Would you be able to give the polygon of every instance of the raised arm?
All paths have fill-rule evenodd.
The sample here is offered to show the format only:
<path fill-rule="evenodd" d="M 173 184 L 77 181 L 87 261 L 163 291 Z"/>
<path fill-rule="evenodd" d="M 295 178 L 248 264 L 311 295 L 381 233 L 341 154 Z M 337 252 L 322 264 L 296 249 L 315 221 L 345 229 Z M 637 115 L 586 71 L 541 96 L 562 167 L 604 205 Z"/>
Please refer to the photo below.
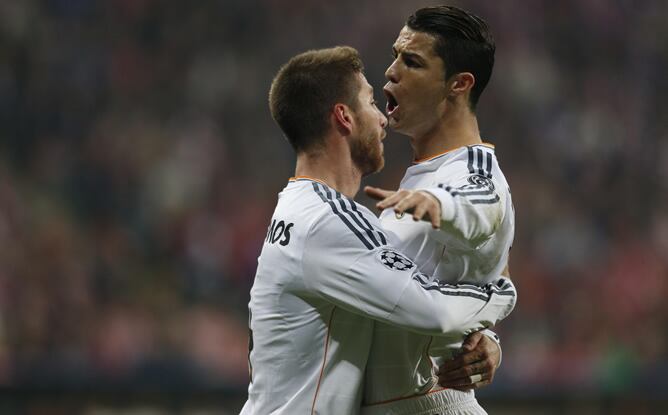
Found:
<path fill-rule="evenodd" d="M 400 189 L 396 191 L 391 191 L 367 186 L 364 191 L 371 197 L 379 200 L 376 206 L 382 210 L 392 207 L 397 214 L 410 213 L 416 221 L 423 220 L 429 221 L 434 229 L 440 229 L 444 235 L 472 248 L 479 246 L 491 237 L 497 229 L 506 214 L 505 191 L 497 191 L 492 180 L 479 176 L 469 176 L 469 180 L 465 178 L 450 184 L 442 184 L 429 188 L 414 190 Z M 470 181 L 479 182 L 471 185 Z"/>

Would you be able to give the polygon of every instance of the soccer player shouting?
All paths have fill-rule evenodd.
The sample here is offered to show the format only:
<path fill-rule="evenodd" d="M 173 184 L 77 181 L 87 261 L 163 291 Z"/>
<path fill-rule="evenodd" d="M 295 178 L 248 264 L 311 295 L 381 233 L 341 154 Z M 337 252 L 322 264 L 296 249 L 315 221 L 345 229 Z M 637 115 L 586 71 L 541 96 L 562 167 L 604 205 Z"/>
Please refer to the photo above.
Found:
<path fill-rule="evenodd" d="M 514 213 L 508 185 L 496 159 L 494 147 L 481 141 L 475 110 L 479 98 L 490 78 L 494 60 L 495 45 L 485 22 L 478 17 L 455 7 L 441 6 L 420 9 L 410 16 L 393 46 L 394 60 L 386 72 L 387 115 L 390 127 L 410 138 L 416 161 L 406 172 L 397 193 L 366 187 L 367 194 L 381 200 L 377 205 L 382 211 L 382 227 L 398 236 L 400 249 L 416 262 L 422 271 L 433 275 L 438 282 L 482 284 L 490 282 L 506 269 L 514 232 Z M 376 324 L 365 381 L 364 414 L 485 414 L 471 390 L 490 383 L 500 359 L 500 350 L 491 339 L 476 332 L 462 351 L 462 340 L 415 334 L 383 324 Z M 448 356 L 457 358 L 453 362 L 441 359 Z M 450 389 L 437 385 L 440 364 L 440 383 Z"/>
<path fill-rule="evenodd" d="M 393 247 L 392 235 L 381 230 L 378 218 L 352 199 L 359 189 L 361 178 L 382 168 L 386 119 L 376 106 L 372 89 L 362 73 L 362 63 L 355 49 L 345 47 L 306 52 L 295 57 L 282 67 L 272 83 L 270 101 L 272 115 L 297 153 L 296 173 L 280 194 L 261 253 L 249 303 L 251 331 L 249 361 L 251 372 L 249 395 L 241 414 L 354 414 L 360 411 L 364 374 L 369 354 L 375 321 L 429 336 L 450 338 L 445 343 L 461 340 L 465 334 L 490 326 L 510 313 L 516 301 L 515 288 L 507 278 L 500 277 L 483 285 L 450 285 L 436 282 L 418 270 L 414 262 Z"/>

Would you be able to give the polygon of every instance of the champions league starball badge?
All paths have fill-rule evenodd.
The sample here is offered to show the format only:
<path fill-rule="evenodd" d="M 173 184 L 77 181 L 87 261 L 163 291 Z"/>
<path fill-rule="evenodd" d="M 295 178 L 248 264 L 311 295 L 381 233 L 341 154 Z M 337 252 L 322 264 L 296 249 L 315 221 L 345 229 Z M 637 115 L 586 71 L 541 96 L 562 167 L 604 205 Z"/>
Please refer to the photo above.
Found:
<path fill-rule="evenodd" d="M 411 260 L 399 253 L 393 250 L 385 249 L 380 252 L 378 256 L 381 263 L 387 267 L 392 270 L 397 270 L 402 271 L 414 269 L 415 265 Z"/>

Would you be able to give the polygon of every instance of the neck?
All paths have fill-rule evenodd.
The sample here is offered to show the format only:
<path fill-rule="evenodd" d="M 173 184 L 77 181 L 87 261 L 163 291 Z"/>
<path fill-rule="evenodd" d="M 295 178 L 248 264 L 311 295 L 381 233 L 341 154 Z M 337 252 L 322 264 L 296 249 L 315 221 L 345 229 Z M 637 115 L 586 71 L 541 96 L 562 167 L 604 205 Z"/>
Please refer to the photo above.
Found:
<path fill-rule="evenodd" d="M 332 145 L 328 145 L 325 149 L 319 151 L 307 153 L 305 152 L 298 154 L 296 163 L 295 176 L 300 177 L 306 177 L 320 181 L 348 197 L 353 198 L 358 191 L 360 186 L 362 175 L 358 168 L 354 164 L 346 147 Z"/>
<path fill-rule="evenodd" d="M 410 139 L 416 160 L 427 158 L 450 151 L 463 146 L 482 143 L 479 130 L 476 116 L 464 105 L 459 105 L 442 118 L 439 121 L 433 128 L 423 133 L 414 135 Z"/>

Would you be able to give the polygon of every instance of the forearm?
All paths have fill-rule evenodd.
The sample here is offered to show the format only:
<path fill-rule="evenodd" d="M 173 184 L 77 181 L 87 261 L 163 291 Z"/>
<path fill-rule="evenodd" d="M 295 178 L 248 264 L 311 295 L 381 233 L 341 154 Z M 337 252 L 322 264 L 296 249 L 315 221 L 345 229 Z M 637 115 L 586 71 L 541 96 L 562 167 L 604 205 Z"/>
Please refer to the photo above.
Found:
<path fill-rule="evenodd" d="M 480 287 L 466 284 L 462 285 L 449 285 L 431 280 L 424 274 L 416 273 L 414 279 L 418 286 L 407 289 L 392 313 L 388 315 L 385 322 L 399 326 L 410 330 L 437 336 L 446 335 L 463 335 L 492 326 L 505 317 L 512 311 L 516 302 L 516 289 L 509 280 L 498 280 L 501 285 L 490 284 Z"/>
<path fill-rule="evenodd" d="M 471 247 L 477 247 L 489 239 L 498 228 L 502 221 L 505 213 L 502 205 L 499 201 L 500 197 L 496 193 L 485 190 L 470 190 L 466 197 L 462 197 L 462 191 L 453 190 L 447 187 L 430 188 L 421 190 L 429 193 L 437 199 L 440 205 L 441 219 L 440 231 L 450 238 L 454 238 Z"/>

